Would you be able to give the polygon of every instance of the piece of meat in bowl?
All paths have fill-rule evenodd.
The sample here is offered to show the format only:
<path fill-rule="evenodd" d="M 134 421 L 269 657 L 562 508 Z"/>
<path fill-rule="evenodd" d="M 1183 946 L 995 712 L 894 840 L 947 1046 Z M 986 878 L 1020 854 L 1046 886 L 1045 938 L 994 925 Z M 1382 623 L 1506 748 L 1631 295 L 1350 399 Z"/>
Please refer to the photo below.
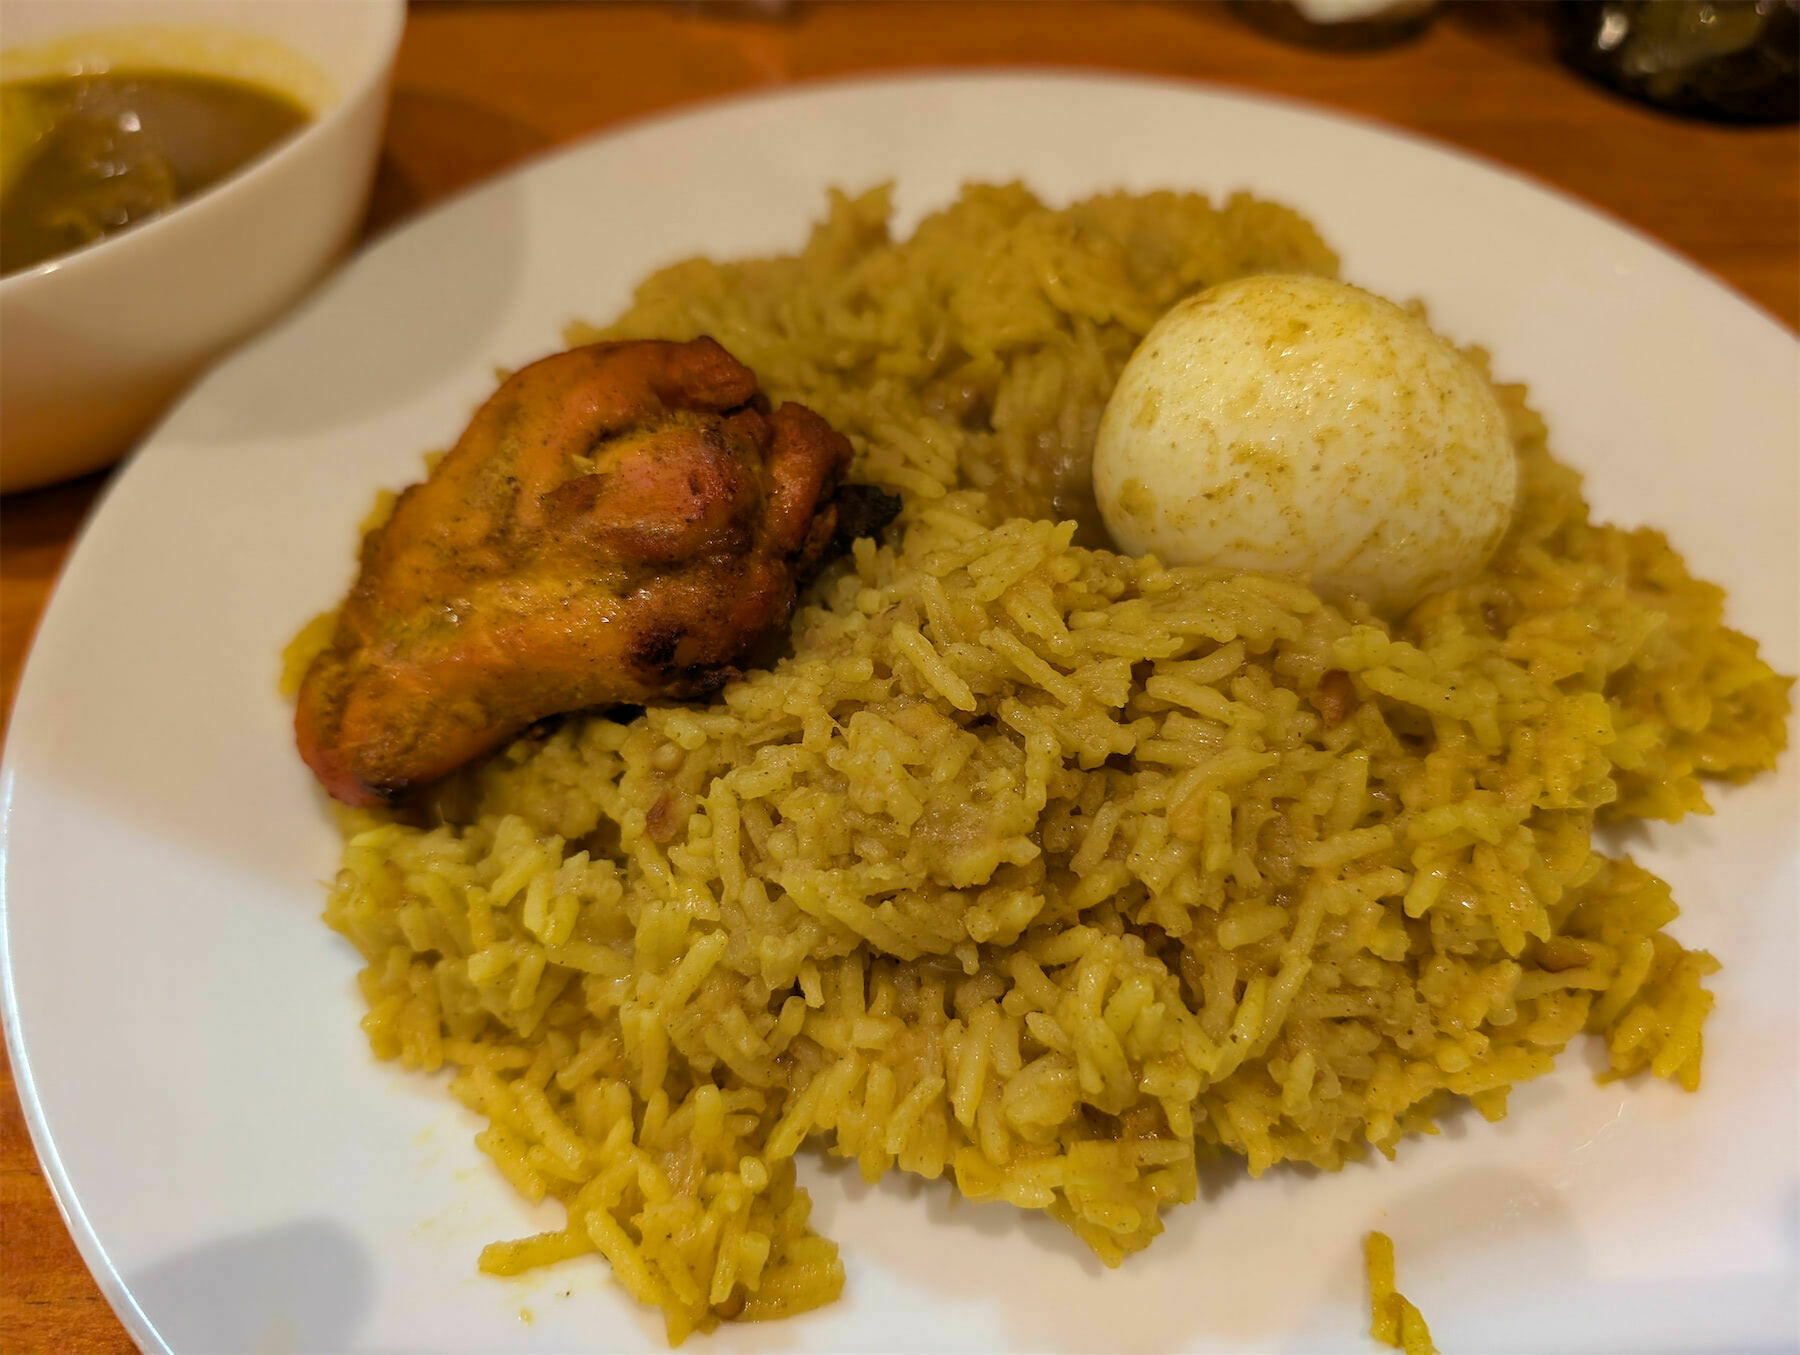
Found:
<path fill-rule="evenodd" d="M 627 341 L 581 347 L 534 362 L 505 380 L 426 479 L 400 495 L 388 520 L 364 538 L 359 574 L 339 613 L 333 638 L 307 669 L 298 694 L 295 724 L 300 753 L 332 796 L 354 806 L 395 801 L 551 715 L 593 707 L 705 696 L 729 681 L 739 663 L 788 623 L 800 582 L 857 535 L 877 533 L 898 511 L 898 499 L 869 487 L 839 485 L 852 453 L 848 441 L 804 405 L 769 406 L 752 372 L 709 338 L 689 342 Z"/>

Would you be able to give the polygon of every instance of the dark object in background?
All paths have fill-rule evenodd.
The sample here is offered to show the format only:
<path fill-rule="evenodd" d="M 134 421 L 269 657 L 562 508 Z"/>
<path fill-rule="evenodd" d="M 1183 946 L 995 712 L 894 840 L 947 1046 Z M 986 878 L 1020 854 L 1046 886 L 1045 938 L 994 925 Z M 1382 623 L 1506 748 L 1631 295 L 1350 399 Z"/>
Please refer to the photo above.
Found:
<path fill-rule="evenodd" d="M 1229 8 L 1242 21 L 1270 36 L 1299 45 L 1344 52 L 1377 50 L 1411 40 L 1423 32 L 1438 11 L 1441 0 L 1230 0 Z"/>
<path fill-rule="evenodd" d="M 1632 98 L 1678 113 L 1730 122 L 1765 123 L 1800 121 L 1800 0 L 1558 0 L 1550 22 L 1561 59 L 1582 73 Z"/>
<path fill-rule="evenodd" d="M 798 18 L 798 0 L 676 0 L 676 8 L 709 19 L 732 21 L 743 20 L 777 22 L 787 22 Z"/>

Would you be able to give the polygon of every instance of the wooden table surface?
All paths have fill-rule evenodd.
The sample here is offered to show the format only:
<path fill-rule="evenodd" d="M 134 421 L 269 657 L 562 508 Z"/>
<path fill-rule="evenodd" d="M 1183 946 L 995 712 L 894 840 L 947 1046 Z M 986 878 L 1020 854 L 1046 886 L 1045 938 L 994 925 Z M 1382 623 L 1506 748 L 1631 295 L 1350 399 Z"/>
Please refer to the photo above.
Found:
<path fill-rule="evenodd" d="M 1451 10 L 1419 41 L 1374 55 L 1331 55 L 1280 45 L 1210 3 L 877 3 L 797 5 L 779 23 L 749 19 L 734 5 L 464 4 L 415 6 L 405 33 L 369 229 L 374 232 L 528 155 L 647 113 L 731 92 L 862 71 L 909 67 L 1027 64 L 1136 70 L 1279 92 L 1421 132 L 1510 165 L 1588 200 L 1674 246 L 1792 326 L 1800 325 L 1800 132 L 1793 128 L 1727 128 L 1670 118 L 1615 98 L 1581 81 L 1553 60 L 1540 9 L 1497 3 Z M 9 1068 L 0 1067 L 0 1348 L 8 1352 L 115 1352 L 133 1348 L 85 1269 L 51 1200 L 25 1130 Z M 0 501 L 0 711 L 9 712 L 24 652 L 70 543 L 107 479 L 102 475 Z"/>

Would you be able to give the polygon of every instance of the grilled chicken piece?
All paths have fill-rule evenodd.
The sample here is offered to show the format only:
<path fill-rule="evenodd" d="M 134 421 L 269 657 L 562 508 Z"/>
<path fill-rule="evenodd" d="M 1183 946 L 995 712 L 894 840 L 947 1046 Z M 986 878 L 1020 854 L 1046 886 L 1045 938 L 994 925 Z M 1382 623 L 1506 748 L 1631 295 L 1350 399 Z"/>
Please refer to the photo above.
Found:
<path fill-rule="evenodd" d="M 543 717 L 583 708 L 708 695 L 735 674 L 733 665 L 789 621 L 799 580 L 850 532 L 880 528 L 899 506 L 890 495 L 837 483 L 852 454 L 848 441 L 810 410 L 790 402 L 771 412 L 751 372 L 711 339 L 690 342 L 634 341 L 581 347 L 531 364 L 505 381 L 430 475 L 401 494 L 387 522 L 364 538 L 359 575 L 340 612 L 332 644 L 310 665 L 297 696 L 296 733 L 301 755 L 334 797 L 354 806 L 392 801 L 502 743 Z"/>

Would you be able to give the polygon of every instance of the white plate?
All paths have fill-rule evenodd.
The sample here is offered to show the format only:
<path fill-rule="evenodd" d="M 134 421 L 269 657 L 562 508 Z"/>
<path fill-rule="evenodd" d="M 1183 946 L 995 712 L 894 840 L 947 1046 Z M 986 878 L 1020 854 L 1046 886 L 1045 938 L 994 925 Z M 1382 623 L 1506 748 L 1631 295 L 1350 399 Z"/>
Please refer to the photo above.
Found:
<path fill-rule="evenodd" d="M 911 78 L 805 88 L 654 121 L 541 161 L 395 233 L 360 257 L 290 320 L 215 371 L 151 440 L 105 498 L 49 609 L 17 701 L 4 784 L 6 1001 L 13 1062 L 35 1142 L 82 1252 L 134 1336 L 153 1351 L 656 1349 L 662 1328 L 587 1259 L 513 1282 L 477 1275 L 478 1247 L 558 1219 L 520 1203 L 470 1144 L 477 1124 L 432 1080 L 372 1062 L 359 1029 L 352 949 L 317 921 L 337 847 L 274 690 L 277 650 L 348 581 L 355 524 L 377 486 L 413 479 L 421 450 L 451 441 L 502 365 L 550 351 L 569 317 L 609 317 L 649 268 L 698 251 L 725 256 L 798 247 L 828 185 L 896 180 L 903 228 L 970 178 L 1022 178 L 1054 201 L 1106 187 L 1254 188 L 1309 213 L 1343 254 L 1346 276 L 1395 297 L 1423 296 L 1441 329 L 1491 346 L 1500 374 L 1530 382 L 1562 455 L 1587 470 L 1602 515 L 1664 526 L 1698 572 L 1730 587 L 1730 618 L 1796 671 L 1796 347 L 1782 328 L 1661 247 L 1533 184 L 1416 140 L 1285 105 L 1162 82 L 1033 75 Z M 1786 1348 L 1796 1338 L 1800 1204 L 1797 1123 L 1796 767 L 1790 754 L 1779 776 L 1716 794 L 1719 815 L 1632 837 L 1630 848 L 1671 880 L 1685 911 L 1676 934 L 1722 958 L 1702 1091 L 1594 1084 L 1595 1050 L 1573 1048 L 1556 1076 L 1519 1088 L 1504 1124 L 1453 1114 L 1442 1135 L 1337 1174 L 1215 1172 L 1150 1251 L 1107 1273 L 1055 1224 L 897 1177 L 875 1190 L 816 1157 L 803 1166 L 823 1231 L 841 1242 L 849 1279 L 842 1303 L 785 1325 L 725 1328 L 704 1350 L 1368 1350 L 1358 1239 L 1373 1226 L 1396 1237 L 1402 1281 L 1447 1351 Z"/>

